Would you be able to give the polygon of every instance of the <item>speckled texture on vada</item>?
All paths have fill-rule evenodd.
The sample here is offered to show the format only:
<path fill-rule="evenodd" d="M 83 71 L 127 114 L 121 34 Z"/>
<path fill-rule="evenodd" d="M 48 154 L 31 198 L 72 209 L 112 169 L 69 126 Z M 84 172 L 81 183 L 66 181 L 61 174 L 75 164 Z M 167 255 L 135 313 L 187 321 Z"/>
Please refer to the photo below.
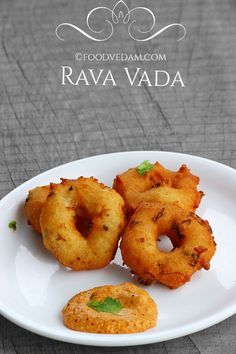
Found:
<path fill-rule="evenodd" d="M 182 165 L 177 172 L 166 169 L 159 163 L 146 165 L 151 167 L 145 171 L 145 162 L 139 166 L 144 165 L 144 169 L 140 168 L 131 168 L 117 176 L 114 181 L 113 187 L 124 199 L 128 214 L 131 215 L 139 203 L 143 201 L 152 202 L 160 202 L 176 204 L 189 211 L 194 211 L 198 206 L 204 193 L 197 190 L 197 187 L 199 183 L 199 178 L 193 175 L 187 167 L 186 165 Z"/>
<path fill-rule="evenodd" d="M 48 195 L 50 191 L 50 186 L 41 186 L 33 189 L 29 191 L 27 198 L 25 202 L 25 206 L 26 214 L 28 222 L 36 232 L 41 233 L 40 218 L 41 212 L 44 205 L 47 199 Z"/>
<path fill-rule="evenodd" d="M 176 205 L 143 202 L 138 207 L 130 219 L 122 235 L 121 248 L 122 257 L 124 262 L 139 279 L 142 283 L 149 284 L 157 282 L 161 283 L 171 288 L 176 288 L 184 284 L 189 281 L 194 273 L 202 268 L 209 269 L 210 265 L 210 261 L 215 252 L 216 246 L 212 232 L 208 223 L 192 212 L 188 212 Z M 165 252 L 158 249 L 157 244 L 158 238 L 166 234 L 173 244 L 173 248 L 171 252 Z"/>
<path fill-rule="evenodd" d="M 116 252 L 119 239 L 126 222 L 123 210 L 124 206 L 124 202 L 121 196 L 114 190 L 97 181 L 95 178 L 89 178 L 81 177 L 76 180 L 63 179 L 61 184 L 50 184 L 50 191 L 41 213 L 40 219 L 40 223 L 42 234 L 43 244 L 63 265 L 69 267 L 74 270 L 84 270 L 101 268 L 109 264 L 114 257 Z M 81 231 L 80 221 L 83 220 L 83 227 Z"/>

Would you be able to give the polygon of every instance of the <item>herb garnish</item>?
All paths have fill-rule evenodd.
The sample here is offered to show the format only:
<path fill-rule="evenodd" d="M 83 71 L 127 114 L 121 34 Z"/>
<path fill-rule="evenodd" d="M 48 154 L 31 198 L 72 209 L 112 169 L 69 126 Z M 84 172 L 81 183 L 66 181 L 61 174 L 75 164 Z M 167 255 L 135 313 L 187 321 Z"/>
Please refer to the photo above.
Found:
<path fill-rule="evenodd" d="M 15 231 L 16 229 L 16 222 L 17 221 L 13 220 L 9 222 L 8 227 L 13 230 Z"/>
<path fill-rule="evenodd" d="M 142 176 L 147 172 L 151 171 L 153 169 L 154 165 L 149 162 L 148 160 L 144 160 L 140 165 L 136 167 L 136 171 Z"/>
<path fill-rule="evenodd" d="M 122 305 L 119 300 L 111 298 L 112 297 L 107 297 L 102 301 L 91 301 L 86 305 L 98 312 L 105 312 L 114 314 L 118 313 L 122 309 Z"/>

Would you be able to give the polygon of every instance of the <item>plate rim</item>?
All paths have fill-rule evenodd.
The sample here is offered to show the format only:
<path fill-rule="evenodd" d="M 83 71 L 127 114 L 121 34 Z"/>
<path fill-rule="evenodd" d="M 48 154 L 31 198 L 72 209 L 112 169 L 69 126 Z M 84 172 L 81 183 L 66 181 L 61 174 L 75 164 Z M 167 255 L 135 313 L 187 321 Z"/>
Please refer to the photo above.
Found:
<path fill-rule="evenodd" d="M 124 151 L 109 153 L 94 155 L 93 155 L 86 157 L 61 164 L 40 173 L 34 176 L 26 181 L 22 183 L 4 196 L 0 200 L 0 204 L 5 201 L 5 199 L 9 196 L 14 192 L 22 188 L 28 183 L 32 181 L 33 181 L 39 177 L 43 176 L 48 173 L 71 164 L 90 159 L 99 158 L 111 155 L 127 154 L 146 153 L 156 153 L 166 155 L 172 154 L 170 155 L 186 156 L 197 160 L 200 159 L 206 162 L 209 162 L 213 164 L 221 167 L 227 169 L 236 174 L 236 169 L 232 167 L 217 161 L 196 155 L 187 154 L 187 153 L 169 151 L 149 150 L 134 150 L 132 151 Z"/>
<path fill-rule="evenodd" d="M 194 322 L 188 325 L 184 325 L 170 330 L 165 330 L 158 337 L 158 333 L 146 333 L 145 337 L 140 336 L 140 333 L 128 334 L 96 334 L 92 333 L 76 332 L 68 329 L 68 334 L 63 335 L 47 328 L 43 325 L 37 325 L 37 322 L 27 319 L 25 316 L 21 315 L 7 306 L 0 300 L 0 314 L 7 319 L 19 326 L 33 333 L 52 339 L 75 344 L 95 346 L 105 346 L 112 347 L 119 346 L 144 345 L 173 339 L 194 333 L 210 327 L 232 316 L 236 313 L 236 301 L 227 307 L 207 317 Z M 184 156 L 196 160 L 202 160 L 207 163 L 223 168 L 236 176 L 236 171 L 234 168 L 219 162 L 199 156 L 178 152 L 151 150 L 136 150 L 132 151 L 125 151 L 89 156 L 84 158 L 71 161 L 57 166 L 47 170 L 29 179 L 18 186 L 11 191 L 0 200 L 0 209 L 14 193 L 18 192 L 28 184 L 39 178 L 60 168 L 66 168 L 67 165 L 75 164 L 85 160 L 108 157 L 107 156 L 124 154 L 129 155 L 140 153 L 145 154 L 149 154 L 170 155 L 183 157 Z"/>

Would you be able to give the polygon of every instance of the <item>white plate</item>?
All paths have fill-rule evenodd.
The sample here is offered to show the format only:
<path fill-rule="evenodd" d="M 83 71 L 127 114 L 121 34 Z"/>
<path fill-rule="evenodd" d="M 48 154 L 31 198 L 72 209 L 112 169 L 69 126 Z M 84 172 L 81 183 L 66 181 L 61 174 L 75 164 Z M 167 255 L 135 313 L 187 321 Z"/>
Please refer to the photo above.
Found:
<path fill-rule="evenodd" d="M 93 157 L 73 162 L 60 166 L 35 177 L 17 188 L 0 201 L 0 245 L 0 277 L 1 281 L 0 302 L 0 310 L 1 314 L 16 324 L 41 335 L 68 342 L 100 346 L 121 346 L 145 344 L 171 339 L 201 330 L 227 318 L 236 312 L 236 259 L 235 255 L 236 243 L 236 171 L 224 165 L 198 157 L 175 153 L 165 152 L 148 152 L 139 152 L 117 153 Z M 76 293 L 99 285 L 114 284 L 132 280 L 129 270 L 122 266 L 119 250 L 113 263 L 103 269 L 94 271 L 71 271 L 59 265 L 56 260 L 44 250 L 39 235 L 35 234 L 27 224 L 23 206 L 28 190 L 36 186 L 59 181 L 60 177 L 75 178 L 80 175 L 89 176 L 94 176 L 103 182 L 111 186 L 115 175 L 142 162 L 145 158 L 153 162 L 159 160 L 166 168 L 177 169 L 181 164 L 186 163 L 194 174 L 198 175 L 201 180 L 200 187 L 206 194 L 197 213 L 202 217 L 209 220 L 213 230 L 217 244 L 217 251 L 211 263 L 210 271 L 203 270 L 195 274 L 190 282 L 175 291 L 160 285 L 155 285 L 145 288 L 158 304 L 159 314 L 157 327 L 143 333 L 124 335 L 107 335 L 76 332 L 68 329 L 62 324 L 61 310 L 65 303 Z M 15 232 L 7 228 L 10 220 L 17 220 L 17 228 Z"/>

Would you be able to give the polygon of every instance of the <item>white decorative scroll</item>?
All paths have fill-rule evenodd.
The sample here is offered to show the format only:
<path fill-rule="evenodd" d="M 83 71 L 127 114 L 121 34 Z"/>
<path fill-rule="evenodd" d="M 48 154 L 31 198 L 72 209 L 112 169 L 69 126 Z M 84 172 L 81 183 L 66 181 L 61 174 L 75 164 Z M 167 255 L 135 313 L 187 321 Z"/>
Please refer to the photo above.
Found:
<path fill-rule="evenodd" d="M 116 4 L 113 9 L 106 7 L 97 7 L 91 10 L 88 14 L 86 19 L 86 23 L 88 28 L 91 32 L 91 34 L 87 33 L 79 27 L 73 24 L 69 23 L 62 23 L 57 26 L 56 31 L 56 35 L 60 40 L 64 40 L 59 33 L 59 29 L 62 27 L 70 27 L 76 30 L 82 34 L 86 37 L 94 41 L 100 42 L 108 40 L 112 36 L 114 32 L 114 26 L 120 22 L 124 24 L 128 24 L 128 31 L 129 35 L 133 40 L 142 42 L 151 40 L 170 28 L 175 27 L 179 28 L 182 32 L 181 36 L 176 40 L 180 41 L 186 36 L 186 30 L 185 26 L 179 23 L 173 23 L 165 26 L 152 34 L 149 33 L 153 30 L 156 23 L 156 19 L 155 16 L 151 10 L 145 7 L 136 7 L 130 10 L 123 0 L 119 0 Z M 91 15 L 97 14 L 96 13 L 101 10 L 107 15 L 111 17 L 103 22 L 108 23 L 107 30 L 107 34 L 105 34 L 105 26 L 100 30 L 96 30 L 92 28 L 91 21 Z M 146 15 L 150 17 L 151 21 L 151 26 L 146 30 L 136 29 L 136 23 L 135 16 L 138 12 L 141 13 L 146 13 Z M 102 38 L 98 38 L 95 34 L 104 35 Z M 144 34 L 146 37 L 142 38 Z M 134 18 L 133 20 L 130 18 Z"/>

